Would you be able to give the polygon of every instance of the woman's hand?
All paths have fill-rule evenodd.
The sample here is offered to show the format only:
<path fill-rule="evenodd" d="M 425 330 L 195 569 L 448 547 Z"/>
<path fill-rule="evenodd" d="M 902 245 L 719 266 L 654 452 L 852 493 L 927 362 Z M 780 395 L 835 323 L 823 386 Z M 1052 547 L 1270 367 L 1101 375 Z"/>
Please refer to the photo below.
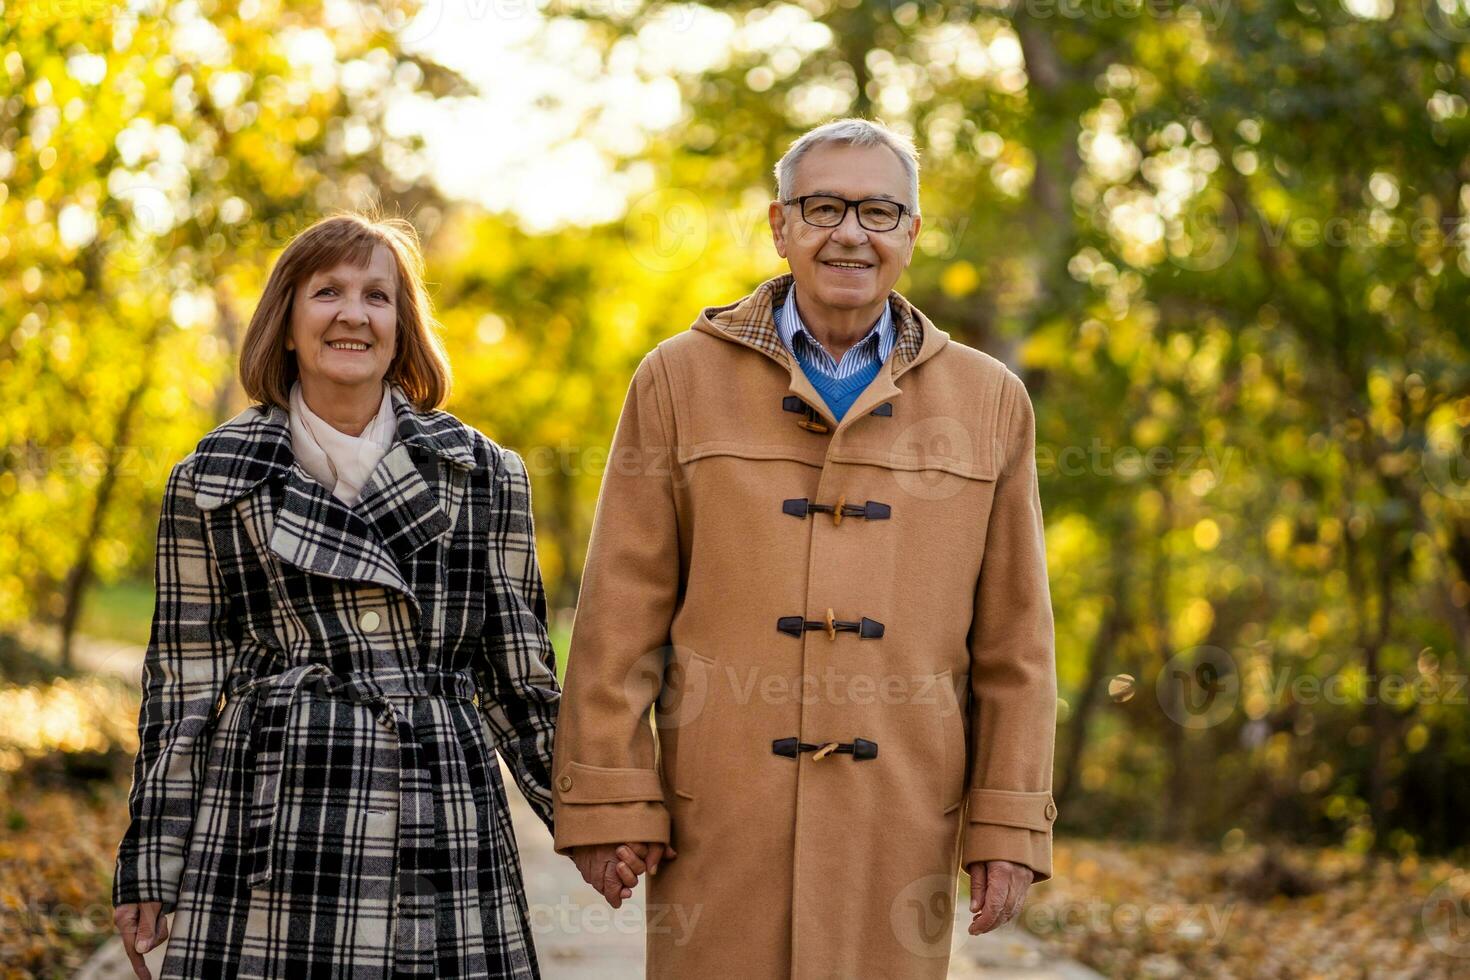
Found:
<path fill-rule="evenodd" d="M 123 945 L 134 972 L 138 980 L 152 980 L 143 955 L 168 939 L 168 927 L 166 918 L 161 915 L 161 902 L 124 903 L 116 907 L 114 913 L 114 922 L 122 937 Z"/>
<path fill-rule="evenodd" d="M 678 857 L 673 848 L 663 844 L 638 842 L 621 845 L 612 844 L 573 846 L 571 856 L 586 882 L 598 890 L 614 909 L 620 908 L 622 901 L 631 897 L 639 876 L 648 870 L 656 873 L 659 861 Z"/>

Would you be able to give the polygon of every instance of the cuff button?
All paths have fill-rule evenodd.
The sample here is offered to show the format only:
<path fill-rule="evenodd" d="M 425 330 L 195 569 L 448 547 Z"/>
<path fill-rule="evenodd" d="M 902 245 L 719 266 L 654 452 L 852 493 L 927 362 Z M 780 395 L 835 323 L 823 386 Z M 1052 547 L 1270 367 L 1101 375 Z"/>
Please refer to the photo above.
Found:
<path fill-rule="evenodd" d="M 1047 820 L 1054 820 L 1057 814 L 1057 809 L 1054 802 L 1047 802 L 1044 813 Z"/>

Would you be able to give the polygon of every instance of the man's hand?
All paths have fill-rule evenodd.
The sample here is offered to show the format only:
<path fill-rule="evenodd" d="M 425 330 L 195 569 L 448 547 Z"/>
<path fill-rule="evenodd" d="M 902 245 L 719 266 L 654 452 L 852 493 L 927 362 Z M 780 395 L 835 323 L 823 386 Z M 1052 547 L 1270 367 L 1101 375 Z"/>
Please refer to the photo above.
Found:
<path fill-rule="evenodd" d="M 989 932 L 1010 921 L 1023 906 L 1027 891 L 1034 878 L 1034 872 L 1027 866 L 1001 860 L 971 863 L 966 869 L 971 878 L 971 900 L 970 907 L 973 917 L 968 929 L 970 936 Z"/>
<path fill-rule="evenodd" d="M 117 906 L 114 912 L 114 922 L 121 935 L 125 952 L 138 980 L 151 980 L 150 972 L 145 964 L 143 954 L 163 943 L 168 937 L 167 919 L 162 915 L 160 902 L 130 903 Z"/>
<path fill-rule="evenodd" d="M 614 909 L 620 908 L 621 902 L 631 897 L 639 876 L 646 871 L 656 874 L 661 860 L 677 858 L 677 854 L 671 846 L 660 843 L 647 843 L 637 842 L 624 844 L 599 844 L 573 847 L 571 857 L 585 881 L 599 891 Z"/>

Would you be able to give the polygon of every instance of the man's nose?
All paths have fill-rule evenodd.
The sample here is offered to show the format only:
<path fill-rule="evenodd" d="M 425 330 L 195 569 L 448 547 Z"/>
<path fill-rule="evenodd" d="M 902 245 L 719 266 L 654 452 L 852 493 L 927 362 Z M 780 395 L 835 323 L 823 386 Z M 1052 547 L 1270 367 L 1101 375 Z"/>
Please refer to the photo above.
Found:
<path fill-rule="evenodd" d="M 833 229 L 832 238 L 843 244 L 858 245 L 865 244 L 868 236 L 866 230 L 862 228 L 858 220 L 856 208 L 849 208 L 840 224 Z"/>

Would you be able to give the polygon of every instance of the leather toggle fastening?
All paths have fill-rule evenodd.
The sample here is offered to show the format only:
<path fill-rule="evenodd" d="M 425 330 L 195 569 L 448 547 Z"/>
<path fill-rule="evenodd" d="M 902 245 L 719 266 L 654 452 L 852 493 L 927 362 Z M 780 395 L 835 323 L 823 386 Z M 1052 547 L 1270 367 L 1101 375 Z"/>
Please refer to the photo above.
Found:
<path fill-rule="evenodd" d="M 799 396 L 783 396 L 783 410 L 799 414 L 805 413 L 807 418 L 799 421 L 798 425 L 805 429 L 823 434 L 831 430 L 820 417 L 814 408 L 810 407 Z M 868 413 L 873 416 L 886 417 L 893 417 L 893 407 L 891 403 L 886 402 L 877 406 Z"/>
<path fill-rule="evenodd" d="M 888 504 L 870 500 L 861 505 L 845 503 L 844 498 L 839 498 L 838 504 L 820 504 L 811 502 L 808 498 L 791 498 L 783 501 L 782 508 L 785 514 L 803 519 L 809 514 L 820 513 L 833 514 L 834 525 L 840 525 L 842 517 L 862 518 L 868 520 L 885 520 L 891 518 L 891 508 Z"/>
<path fill-rule="evenodd" d="M 800 616 L 779 617 L 777 626 L 778 630 L 789 635 L 799 636 L 805 631 L 822 630 L 827 632 L 829 639 L 835 639 L 837 632 L 851 632 L 858 633 L 860 639 L 881 638 L 884 634 L 884 624 L 863 616 L 859 621 L 838 621 L 833 616 L 833 612 L 829 607 L 823 620 L 807 620 Z"/>
<path fill-rule="evenodd" d="M 796 396 L 784 396 L 782 406 L 785 411 L 805 414 L 805 418 L 798 420 L 798 426 L 809 431 L 823 434 L 830 432 L 830 428 L 815 409 Z"/>
<path fill-rule="evenodd" d="M 772 747 L 773 754 L 796 759 L 800 752 L 813 752 L 813 761 L 817 761 L 829 755 L 842 754 L 851 755 L 855 761 L 869 760 L 878 757 L 878 746 L 876 742 L 861 738 L 856 738 L 850 743 L 841 743 L 829 742 L 817 744 L 801 742 L 796 738 L 783 738 L 773 740 Z"/>

